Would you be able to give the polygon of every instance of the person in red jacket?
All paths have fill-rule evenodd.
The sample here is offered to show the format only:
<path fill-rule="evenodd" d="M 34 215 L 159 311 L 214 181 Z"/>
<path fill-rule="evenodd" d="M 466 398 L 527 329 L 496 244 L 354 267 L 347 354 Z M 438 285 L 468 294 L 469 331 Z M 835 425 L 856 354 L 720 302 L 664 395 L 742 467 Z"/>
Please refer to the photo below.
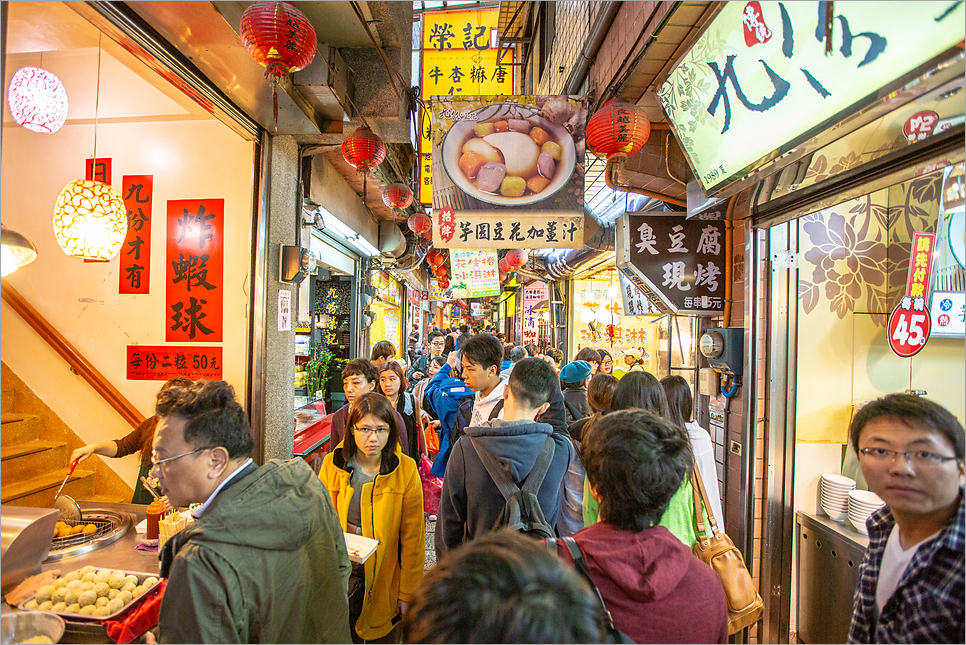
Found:
<path fill-rule="evenodd" d="M 692 462 L 686 435 L 660 418 L 640 409 L 610 413 L 583 440 L 582 455 L 592 495 L 600 502 L 599 521 L 573 534 L 616 628 L 638 643 L 728 643 L 728 615 L 723 587 L 716 573 L 659 523 L 674 493 L 679 489 L 684 478 L 691 476 Z M 566 561 L 572 561 L 568 548 L 558 542 L 558 552 Z"/>

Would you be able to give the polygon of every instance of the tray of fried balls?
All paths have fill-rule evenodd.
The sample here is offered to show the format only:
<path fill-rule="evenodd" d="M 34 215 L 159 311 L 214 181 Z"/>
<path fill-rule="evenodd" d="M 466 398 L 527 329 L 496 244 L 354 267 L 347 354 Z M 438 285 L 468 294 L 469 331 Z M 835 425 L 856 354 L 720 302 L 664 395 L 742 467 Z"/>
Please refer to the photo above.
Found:
<path fill-rule="evenodd" d="M 118 570 L 98 569 L 92 566 L 86 566 L 54 580 L 52 584 L 40 588 L 35 595 L 18 606 L 19 609 L 49 611 L 71 620 L 112 620 L 141 602 L 157 590 L 158 579 L 154 574 Z"/>

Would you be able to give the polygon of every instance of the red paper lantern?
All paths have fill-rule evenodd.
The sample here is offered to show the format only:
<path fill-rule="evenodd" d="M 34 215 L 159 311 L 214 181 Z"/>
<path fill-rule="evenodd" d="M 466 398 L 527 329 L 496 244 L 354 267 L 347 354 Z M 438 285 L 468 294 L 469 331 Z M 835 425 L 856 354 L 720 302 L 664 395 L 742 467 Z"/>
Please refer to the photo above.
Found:
<path fill-rule="evenodd" d="M 431 250 L 427 255 L 427 261 L 430 265 L 434 266 L 438 266 L 442 265 L 445 260 L 445 256 L 441 252 L 437 250 Z"/>
<path fill-rule="evenodd" d="M 514 249 L 509 251 L 505 257 L 506 262 L 512 267 L 519 267 L 525 265 L 528 260 L 528 252 L 523 249 Z"/>
<path fill-rule="evenodd" d="M 506 258 L 502 258 L 498 263 L 498 270 L 506 274 L 515 272 L 516 268 L 512 266 L 507 262 Z"/>
<path fill-rule="evenodd" d="M 445 266 L 441 265 L 435 268 L 435 276 L 438 278 L 448 278 L 448 272 Z"/>
<path fill-rule="evenodd" d="M 636 154 L 648 140 L 651 129 L 650 122 L 642 107 L 624 102 L 608 101 L 603 108 L 597 111 L 589 121 L 586 131 L 586 141 L 593 153 L 609 158 L 616 155 L 630 156 Z"/>
<path fill-rule="evenodd" d="M 506 280 L 509 276 L 508 273 L 505 272 L 501 270 L 499 272 L 499 280 L 501 283 Z"/>
<path fill-rule="evenodd" d="M 58 131 L 66 121 L 68 110 L 68 99 L 63 85 L 55 75 L 37 67 L 23 67 L 14 74 L 9 84 L 7 99 L 11 114 L 19 125 L 31 131 L 42 133 L 52 133 Z"/>
<path fill-rule="evenodd" d="M 313 26 L 306 16 L 289 2 L 261 1 L 250 5 L 244 13 L 240 25 L 240 34 L 244 45 L 253 59 L 265 68 L 265 74 L 273 83 L 273 113 L 277 124 L 277 82 L 290 73 L 303 69 L 311 63 L 317 48 L 317 37 Z"/>
<path fill-rule="evenodd" d="M 430 228 L 423 232 L 422 235 L 425 239 L 431 242 L 433 241 L 432 229 Z"/>
<path fill-rule="evenodd" d="M 361 171 L 368 172 L 376 168 L 383 162 L 386 152 L 385 146 L 381 139 L 368 128 L 363 126 L 344 139 L 342 146 L 342 153 L 346 162 Z"/>
<path fill-rule="evenodd" d="M 405 209 L 413 202 L 413 193 L 409 186 L 399 182 L 395 182 L 387 186 L 383 193 L 383 200 L 387 207 L 395 209 Z"/>
<path fill-rule="evenodd" d="M 417 234 L 422 234 L 430 230 L 432 225 L 432 222 L 430 217 L 424 213 L 416 213 L 409 217 L 407 223 L 410 229 Z"/>
<path fill-rule="evenodd" d="M 436 280 L 441 290 L 445 290 L 449 288 L 450 283 L 449 279 L 444 277 Z"/>

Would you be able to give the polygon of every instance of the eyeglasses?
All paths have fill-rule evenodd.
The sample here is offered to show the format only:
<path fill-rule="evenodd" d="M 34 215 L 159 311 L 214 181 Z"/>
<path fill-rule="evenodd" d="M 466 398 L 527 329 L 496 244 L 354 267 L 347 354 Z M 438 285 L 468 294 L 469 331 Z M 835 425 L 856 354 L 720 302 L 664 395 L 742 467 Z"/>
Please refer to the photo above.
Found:
<path fill-rule="evenodd" d="M 900 454 L 905 458 L 907 462 L 916 467 L 927 467 L 940 465 L 946 462 L 957 460 L 957 457 L 949 457 L 926 451 L 900 452 L 882 448 L 860 448 L 859 453 L 864 456 L 870 461 L 879 463 L 894 462 Z"/>
<path fill-rule="evenodd" d="M 207 447 L 199 448 L 189 452 L 162 459 L 158 459 L 158 455 L 156 451 L 152 451 L 150 465 L 152 469 L 181 458 L 201 452 L 210 449 Z"/>
<path fill-rule="evenodd" d="M 601 364 L 603 366 L 609 366 L 613 364 L 613 361 L 610 359 L 606 359 L 608 360 L 604 360 Z"/>
<path fill-rule="evenodd" d="M 355 432 L 366 438 L 370 437 L 373 433 L 379 436 L 387 435 L 390 430 L 389 426 L 381 426 L 372 428 L 363 426 L 358 426 L 354 427 L 354 432 Z"/>
<path fill-rule="evenodd" d="M 434 341 L 430 344 L 433 346 L 435 346 L 440 347 L 445 346 L 445 341 Z"/>

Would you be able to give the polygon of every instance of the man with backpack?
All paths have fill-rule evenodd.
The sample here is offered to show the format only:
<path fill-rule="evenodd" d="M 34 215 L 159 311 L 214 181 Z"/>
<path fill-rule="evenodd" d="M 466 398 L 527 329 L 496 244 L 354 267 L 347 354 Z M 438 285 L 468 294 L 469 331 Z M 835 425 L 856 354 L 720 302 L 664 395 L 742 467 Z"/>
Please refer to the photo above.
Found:
<path fill-rule="evenodd" d="M 512 525 L 538 538 L 552 537 L 560 505 L 561 482 L 574 456 L 573 445 L 565 434 L 555 432 L 551 425 L 533 420 L 547 410 L 553 397 L 559 390 L 559 380 L 553 369 L 541 359 L 527 358 L 516 364 L 504 389 L 502 416 L 465 428 L 465 434 L 454 445 L 446 468 L 435 534 L 436 557 L 500 525 Z"/>

